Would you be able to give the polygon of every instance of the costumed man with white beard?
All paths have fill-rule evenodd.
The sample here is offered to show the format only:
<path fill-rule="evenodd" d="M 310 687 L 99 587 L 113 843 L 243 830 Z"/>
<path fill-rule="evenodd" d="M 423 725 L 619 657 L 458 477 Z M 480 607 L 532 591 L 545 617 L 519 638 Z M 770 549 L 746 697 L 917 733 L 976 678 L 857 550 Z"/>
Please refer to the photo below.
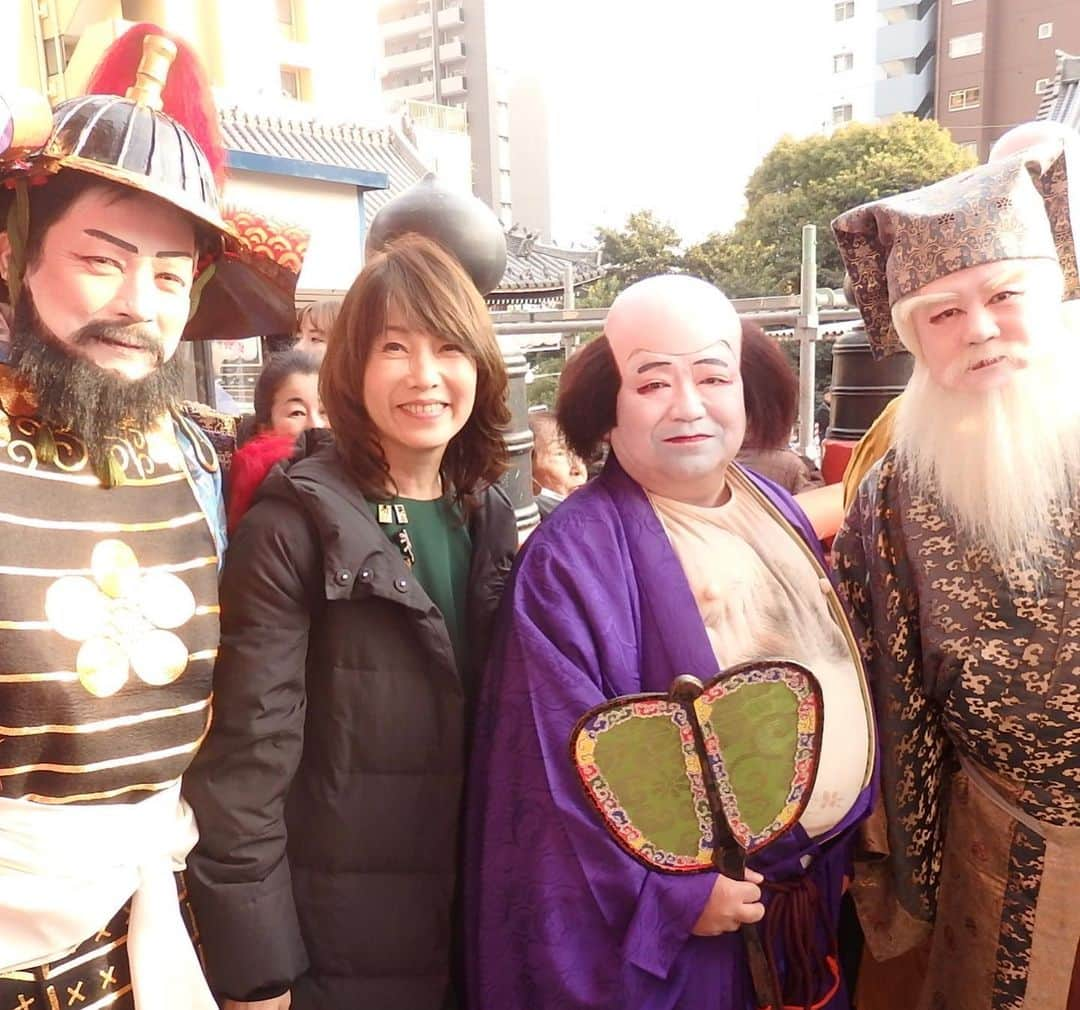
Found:
<path fill-rule="evenodd" d="M 192 811 L 181 798 L 179 781 L 210 726 L 211 672 L 219 640 L 217 579 L 222 540 L 220 473 L 210 442 L 179 412 L 181 339 L 249 336 L 282 328 L 292 317 L 296 274 L 244 239 L 222 218 L 209 154 L 168 106 L 170 93 L 193 106 L 208 101 L 192 130 L 217 121 L 193 53 L 150 26 L 137 26 L 117 40 L 90 83 L 100 91 L 59 104 L 35 142 L 18 143 L 19 123 L 0 121 L 0 300 L 11 304 L 11 355 L 0 374 L 0 1007 L 28 1010 L 78 1006 L 133 1010 L 212 1010 L 215 1006 L 182 918 L 175 877 L 197 837 Z M 111 93 L 120 79 L 127 98 Z"/>
<path fill-rule="evenodd" d="M 930 964 L 924 983 L 904 1004 L 923 1010 L 1051 1010 L 1079 999 L 1080 853 L 1080 398 L 1077 392 L 1080 334 L 1071 331 L 1064 302 L 1080 295 L 1064 158 L 1061 143 L 1031 150 L 910 193 L 861 206 L 838 217 L 832 224 L 872 343 L 880 355 L 908 347 L 916 366 L 898 411 L 893 446 L 864 480 L 834 545 L 838 575 L 862 642 L 880 726 L 883 804 L 864 830 L 866 846 L 880 858 L 861 867 L 854 892 L 870 949 L 879 961 L 898 955 L 930 938 Z"/>

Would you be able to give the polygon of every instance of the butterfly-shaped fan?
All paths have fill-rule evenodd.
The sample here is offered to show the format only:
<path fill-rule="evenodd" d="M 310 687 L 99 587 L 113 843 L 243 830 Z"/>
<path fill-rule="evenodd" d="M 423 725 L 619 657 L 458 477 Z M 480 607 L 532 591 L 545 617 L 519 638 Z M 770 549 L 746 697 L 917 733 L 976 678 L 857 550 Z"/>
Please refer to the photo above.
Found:
<path fill-rule="evenodd" d="M 691 677 L 679 677 L 670 693 L 623 696 L 590 710 L 576 725 L 569 748 L 583 787 L 613 837 L 628 852 L 648 867 L 671 873 L 694 873 L 740 865 L 744 857 L 761 849 L 790 829 L 806 807 L 816 776 L 820 754 L 823 714 L 821 690 L 811 671 L 794 662 L 777 660 L 741 664 L 702 684 Z"/>

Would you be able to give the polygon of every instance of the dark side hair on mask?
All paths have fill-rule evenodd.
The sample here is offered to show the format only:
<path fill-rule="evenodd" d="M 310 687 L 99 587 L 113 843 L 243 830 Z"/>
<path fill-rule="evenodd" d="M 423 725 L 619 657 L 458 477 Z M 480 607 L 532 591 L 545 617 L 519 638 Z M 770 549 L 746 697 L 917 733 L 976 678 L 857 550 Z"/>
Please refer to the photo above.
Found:
<path fill-rule="evenodd" d="M 556 418 L 570 449 L 588 464 L 600 459 L 606 437 L 616 424 L 616 401 L 621 381 L 616 363 L 607 338 L 601 335 L 576 352 L 568 361 L 561 374 L 556 407 Z"/>
<path fill-rule="evenodd" d="M 265 365 L 257 380 L 254 392 L 254 409 L 257 423 L 265 428 L 271 425 L 271 414 L 275 398 L 282 385 L 294 374 L 309 375 L 318 375 L 320 364 L 316 358 L 307 352 L 292 350 L 273 355 Z"/>

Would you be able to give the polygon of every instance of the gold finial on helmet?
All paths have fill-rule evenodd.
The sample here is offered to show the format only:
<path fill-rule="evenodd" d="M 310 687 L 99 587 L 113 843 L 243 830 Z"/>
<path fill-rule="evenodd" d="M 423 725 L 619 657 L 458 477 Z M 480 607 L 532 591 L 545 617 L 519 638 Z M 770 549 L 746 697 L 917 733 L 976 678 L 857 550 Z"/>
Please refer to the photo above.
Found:
<path fill-rule="evenodd" d="M 172 63 L 178 53 L 175 44 L 166 37 L 155 35 L 148 35 L 144 40 L 142 57 L 137 71 L 135 84 L 127 89 L 126 97 L 134 100 L 138 104 L 154 110 L 162 110 L 162 92 Z"/>

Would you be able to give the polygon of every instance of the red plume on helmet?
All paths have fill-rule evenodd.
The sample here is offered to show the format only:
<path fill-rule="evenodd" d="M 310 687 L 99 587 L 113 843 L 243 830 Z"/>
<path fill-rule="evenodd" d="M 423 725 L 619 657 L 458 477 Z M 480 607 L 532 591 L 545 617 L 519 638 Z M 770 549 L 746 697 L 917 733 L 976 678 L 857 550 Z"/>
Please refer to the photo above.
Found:
<path fill-rule="evenodd" d="M 86 89 L 87 94 L 110 94 L 123 96 L 135 82 L 136 74 L 143 52 L 143 41 L 149 35 L 159 35 L 170 39 L 177 46 L 177 54 L 170 68 L 162 96 L 164 113 L 185 127 L 205 153 L 220 191 L 225 175 L 225 152 L 208 77 L 196 53 L 188 42 L 150 23 L 140 23 L 133 26 L 111 44 L 92 73 Z"/>

